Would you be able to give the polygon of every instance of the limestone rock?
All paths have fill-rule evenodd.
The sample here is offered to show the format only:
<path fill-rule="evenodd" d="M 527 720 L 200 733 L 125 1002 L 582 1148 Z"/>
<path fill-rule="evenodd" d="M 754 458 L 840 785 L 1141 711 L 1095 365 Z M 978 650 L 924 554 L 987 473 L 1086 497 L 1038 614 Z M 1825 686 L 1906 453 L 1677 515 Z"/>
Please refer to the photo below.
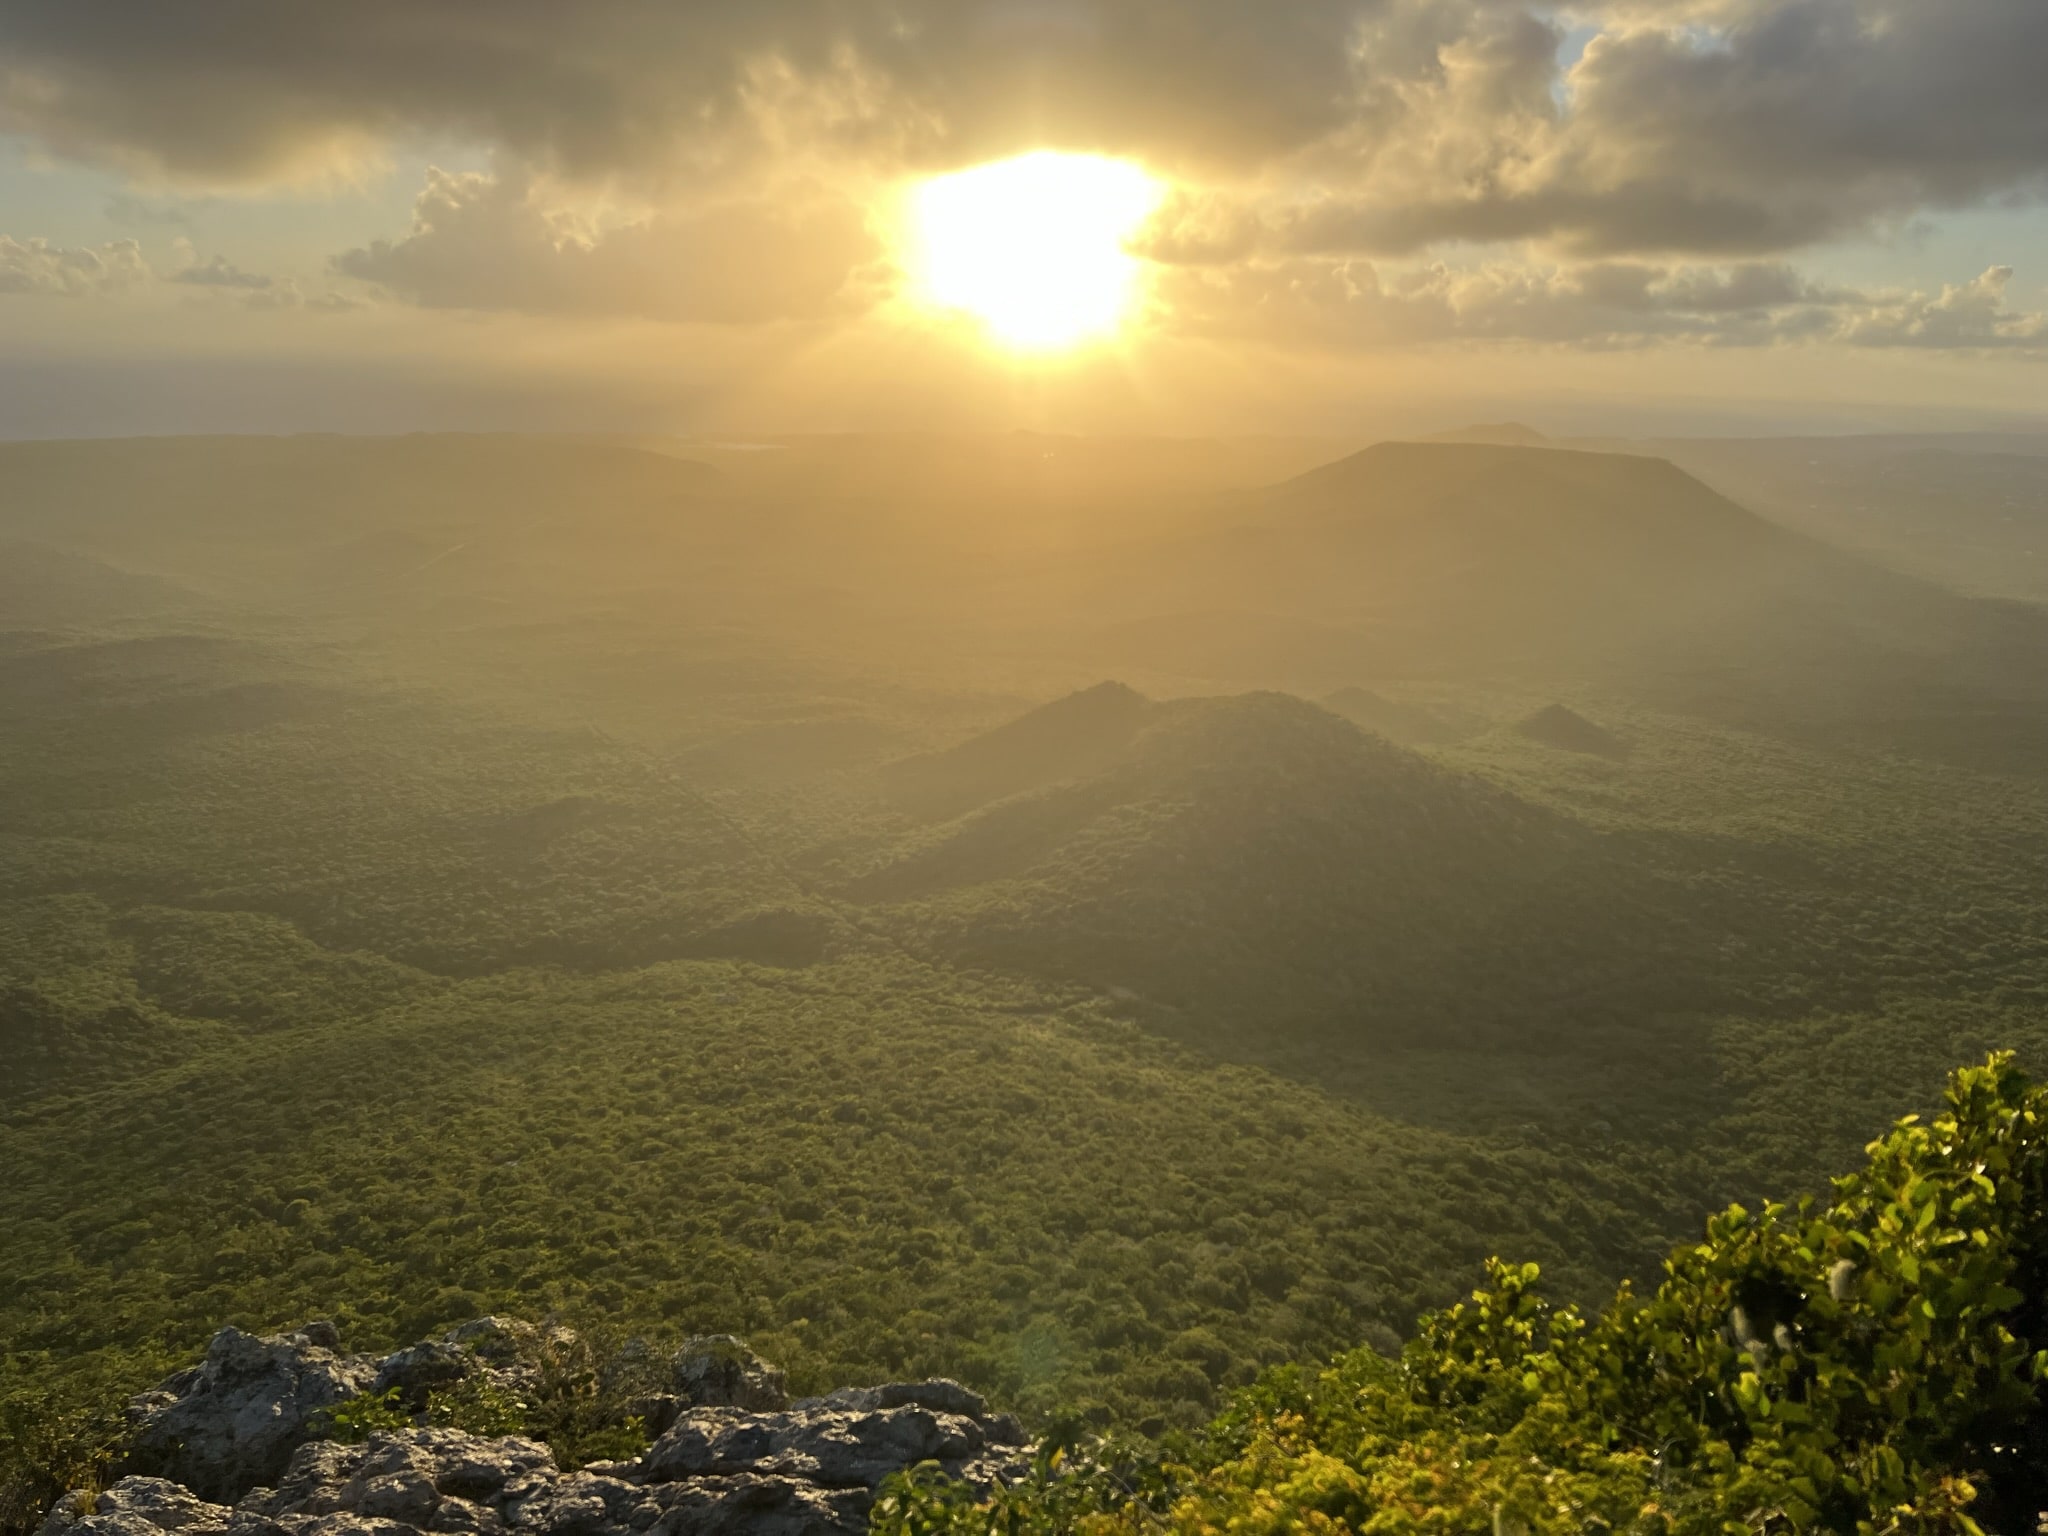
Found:
<path fill-rule="evenodd" d="M 477 1357 L 456 1344 L 444 1339 L 423 1341 L 386 1357 L 381 1363 L 369 1390 L 377 1394 L 395 1390 L 404 1406 L 415 1412 L 424 1407 L 431 1391 L 454 1385 L 480 1366 Z"/>
<path fill-rule="evenodd" d="M 178 1484 L 158 1477 L 131 1476 L 96 1494 L 73 1492 L 60 1499 L 41 1527 L 39 1536 L 155 1536 L 174 1531 L 182 1536 L 224 1536 L 231 1512 L 204 1500 Z"/>
<path fill-rule="evenodd" d="M 819 1405 L 854 1412 L 871 1412 L 905 1406 L 915 1406 L 938 1412 L 980 1419 L 986 1412 L 986 1403 L 980 1395 L 951 1380 L 936 1379 L 918 1383 L 894 1383 L 873 1387 L 840 1389 L 814 1401 Z"/>
<path fill-rule="evenodd" d="M 331 1325 L 313 1325 L 310 1331 L 259 1338 L 229 1326 L 216 1333 L 201 1364 L 130 1402 L 132 1464 L 171 1479 L 207 1499 L 232 1499 L 248 1487 L 277 1479 L 294 1449 L 317 1432 L 320 1412 L 365 1390 L 375 1380 L 379 1363 L 373 1357 L 341 1354 Z"/>
<path fill-rule="evenodd" d="M 672 1360 L 674 1390 L 685 1404 L 695 1407 L 730 1407 L 763 1412 L 781 1411 L 789 1402 L 782 1372 L 760 1358 L 740 1340 L 730 1335 L 709 1335 L 689 1338 Z"/>
<path fill-rule="evenodd" d="M 1014 1418 L 988 1415 L 981 1397 L 952 1381 L 929 1381 L 850 1390 L 790 1404 L 779 1372 L 728 1336 L 692 1340 L 669 1365 L 671 1421 L 643 1456 L 563 1472 L 546 1445 L 517 1436 L 484 1437 L 449 1428 L 417 1427 L 375 1434 L 358 1446 L 317 1439 L 323 1408 L 358 1391 L 398 1387 L 402 1399 L 479 1369 L 500 1380 L 529 1368 L 539 1334 L 501 1319 L 486 1319 L 380 1360 L 339 1354 L 331 1331 L 255 1339 L 231 1329 L 217 1335 L 204 1362 L 138 1401 L 138 1422 L 158 1463 L 179 1468 L 179 1481 L 129 1475 L 96 1497 L 69 1494 L 52 1510 L 39 1536 L 718 1536 L 861 1536 L 876 1489 L 889 1475 L 926 1462 L 982 1487 L 1013 1479 L 1027 1470 L 1030 1450 Z"/>

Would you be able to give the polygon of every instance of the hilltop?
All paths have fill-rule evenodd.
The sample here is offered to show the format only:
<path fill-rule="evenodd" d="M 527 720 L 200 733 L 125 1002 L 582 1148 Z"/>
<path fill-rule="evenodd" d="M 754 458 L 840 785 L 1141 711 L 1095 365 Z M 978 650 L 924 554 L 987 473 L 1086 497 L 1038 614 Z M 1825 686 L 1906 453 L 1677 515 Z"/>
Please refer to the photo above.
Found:
<path fill-rule="evenodd" d="M 1508 421 L 1476 424 L 1427 435 L 1421 441 L 1451 443 L 1473 443 L 1520 447 L 1544 447 L 1552 440 L 1537 429 L 1520 422 Z"/>
<path fill-rule="evenodd" d="M 1090 601 L 1128 617 L 1097 632 L 1101 654 L 1214 678 L 1277 680 L 1294 691 L 1323 692 L 1362 677 L 1559 690 L 1588 683 L 1647 702 L 1757 728 L 2024 769 L 2048 734 L 2048 619 L 2039 611 L 1963 598 L 1761 518 L 1663 460 L 1634 455 L 1465 443 L 1383 443 L 1239 501 L 1227 529 L 1205 526 L 1098 581 Z"/>
<path fill-rule="evenodd" d="M 900 761 L 887 770 L 891 798 L 920 816 L 944 818 L 1009 795 L 1105 769 L 1129 744 L 1155 708 L 1151 702 L 1124 684 L 1105 682 L 1035 709 L 1009 723 L 942 752 Z"/>
<path fill-rule="evenodd" d="M 1362 1040 L 1489 1033 L 1510 1013 L 1534 1030 L 1564 996 L 1582 1013 L 1600 1013 L 1602 987 L 1647 1002 L 1646 977 L 1669 965 L 1683 925 L 1661 918 L 1656 876 L 1578 825 L 1391 744 L 1307 702 L 1273 693 L 1148 705 L 1127 690 L 1094 689 L 1041 709 L 944 754 L 939 763 L 983 762 L 1009 743 L 1033 742 L 1048 752 L 1017 752 L 1014 761 L 1044 763 L 1060 747 L 1060 773 L 980 786 L 980 808 L 861 878 L 852 889 L 864 902 L 918 903 L 892 919 L 949 962 L 987 964 L 1120 989 L 1152 1004 L 1282 1036 L 1314 1018 L 1320 1034 Z M 1641 977 L 1595 957 L 1618 949 L 1641 957 Z"/>

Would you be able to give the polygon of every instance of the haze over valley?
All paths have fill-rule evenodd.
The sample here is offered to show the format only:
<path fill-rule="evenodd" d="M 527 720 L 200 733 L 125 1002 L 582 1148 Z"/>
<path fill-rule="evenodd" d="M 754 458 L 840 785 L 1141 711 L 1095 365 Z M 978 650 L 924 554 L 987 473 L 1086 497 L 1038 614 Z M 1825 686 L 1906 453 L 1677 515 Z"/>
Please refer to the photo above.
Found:
<path fill-rule="evenodd" d="M 0 1536 L 1001 1536 L 2035 1533 L 2048 1508 L 2048 262 L 2039 0 L 1372 0 L 691 5 L 182 7 L 27 0 L 0 10 Z"/>

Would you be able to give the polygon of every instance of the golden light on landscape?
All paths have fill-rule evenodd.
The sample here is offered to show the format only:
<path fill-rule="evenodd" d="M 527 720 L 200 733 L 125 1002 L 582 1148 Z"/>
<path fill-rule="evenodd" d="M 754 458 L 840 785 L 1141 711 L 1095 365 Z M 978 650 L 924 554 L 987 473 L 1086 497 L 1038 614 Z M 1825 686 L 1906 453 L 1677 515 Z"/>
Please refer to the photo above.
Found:
<path fill-rule="evenodd" d="M 1001 343 L 1020 350 L 1053 350 L 1112 335 L 1131 314 L 1141 293 L 1142 265 L 1126 244 L 1162 196 L 1162 186 L 1134 163 L 1095 156 L 1038 152 L 932 179 L 913 194 L 910 259 L 921 301 L 934 308 L 971 314 Z"/>

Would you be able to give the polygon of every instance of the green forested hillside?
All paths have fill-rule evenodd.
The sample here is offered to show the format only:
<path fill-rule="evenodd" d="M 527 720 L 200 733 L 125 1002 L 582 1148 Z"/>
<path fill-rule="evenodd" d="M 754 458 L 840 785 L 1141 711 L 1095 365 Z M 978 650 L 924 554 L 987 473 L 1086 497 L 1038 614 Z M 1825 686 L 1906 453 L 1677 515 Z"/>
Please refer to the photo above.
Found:
<path fill-rule="evenodd" d="M 1955 1076 L 1943 1112 L 1924 1126 L 1911 1116 L 1869 1149 L 1869 1166 L 1836 1181 L 1832 1200 L 1730 1207 L 1667 1259 L 1661 1284 L 1641 1297 L 1625 1287 L 1597 1313 L 1550 1305 L 1539 1291 L 1539 1265 L 1489 1261 L 1485 1284 L 1462 1303 L 1425 1320 L 1396 1363 L 1363 1349 L 1321 1372 L 1275 1371 L 1171 1462 L 1045 1464 L 1024 1484 L 986 1494 L 911 1473 L 878 1506 L 878 1532 L 1367 1531 L 1416 1536 L 1488 1529 L 1536 1532 L 2023 1531 L 2037 1523 L 2048 1492 L 2039 1457 L 2048 1433 L 2042 1354 L 2048 1203 L 2043 1094 L 2002 1056 Z"/>
<path fill-rule="evenodd" d="M 983 807 L 855 883 L 864 900 L 896 903 L 887 918 L 948 959 L 1120 987 L 1173 1012 L 1227 1018 L 1243 1032 L 1353 1032 L 1374 1041 L 1421 1035 L 1478 1037 L 1551 1023 L 1562 999 L 1577 1012 L 1604 1013 L 1616 992 L 1640 1009 L 1698 1000 L 1698 980 L 1678 968 L 1706 944 L 1693 930 L 1712 915 L 1678 910 L 1652 871 L 1613 842 L 1471 777 L 1449 772 L 1296 698 L 1267 694 L 1157 705 L 1139 738 L 1096 773 L 1081 765 L 1064 784 Z"/>
<path fill-rule="evenodd" d="M 0 455 L 0 533 L 68 551 L 51 569 L 116 605 L 0 612 L 0 1346 L 9 1393 L 111 1394 L 187 1357 L 222 1322 L 267 1329 L 330 1313 L 366 1348 L 491 1308 L 663 1333 L 738 1331 L 812 1387 L 918 1371 L 953 1374 L 1034 1415 L 1071 1407 L 1131 1427 L 1193 1426 L 1263 1366 L 1396 1340 L 1495 1252 L 1538 1261 L 1560 1296 L 1593 1300 L 1729 1200 L 1819 1187 L 1887 1117 L 1928 1104 L 1950 1065 L 1999 1046 L 2048 1063 L 2048 790 L 2021 685 L 1999 704 L 1930 660 L 1881 749 L 1848 717 L 1723 708 L 1607 670 L 1372 672 L 1340 644 L 1302 671 L 1233 651 L 1235 630 L 1128 672 L 1074 616 L 1075 578 L 1166 567 L 1243 500 L 1207 500 L 1166 533 L 1105 532 L 1061 502 L 1063 551 L 982 563 L 994 531 L 920 542 L 943 507 L 887 497 L 790 505 L 765 470 L 706 474 L 648 453 L 476 442 L 392 446 L 297 502 L 291 474 L 348 458 L 335 443 L 241 445 L 179 445 L 162 501 L 141 494 L 172 450 L 90 445 Z M 1519 727 L 1557 707 L 1595 725 L 1615 751 L 1581 752 Z M 1382 723 L 1441 722 L 1400 745 L 1306 699 L 1342 687 L 1337 708 Z M 1324 554 L 1359 565 L 1354 529 Z"/>

